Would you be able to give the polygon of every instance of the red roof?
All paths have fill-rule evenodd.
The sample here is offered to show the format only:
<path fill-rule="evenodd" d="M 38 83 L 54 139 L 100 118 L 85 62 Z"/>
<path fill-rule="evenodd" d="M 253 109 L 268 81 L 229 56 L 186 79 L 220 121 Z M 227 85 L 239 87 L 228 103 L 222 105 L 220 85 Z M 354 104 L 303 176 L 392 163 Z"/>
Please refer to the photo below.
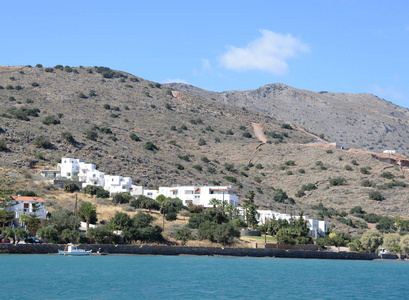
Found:
<path fill-rule="evenodd" d="M 199 188 L 195 190 L 195 193 L 199 193 L 200 195 L 201 189 Z"/>
<path fill-rule="evenodd" d="M 45 202 L 45 200 L 43 198 L 39 197 L 22 196 L 10 196 L 13 200 L 18 201 L 24 201 L 41 202 Z"/>

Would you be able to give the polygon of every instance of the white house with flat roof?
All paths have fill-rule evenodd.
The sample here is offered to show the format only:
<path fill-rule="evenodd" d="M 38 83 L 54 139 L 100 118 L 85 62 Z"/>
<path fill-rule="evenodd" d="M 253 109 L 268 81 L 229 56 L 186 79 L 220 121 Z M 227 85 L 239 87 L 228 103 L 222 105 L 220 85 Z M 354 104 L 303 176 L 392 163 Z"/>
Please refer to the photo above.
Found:
<path fill-rule="evenodd" d="M 256 218 L 259 223 L 259 225 L 263 225 L 267 221 L 274 218 L 274 219 L 279 220 L 279 219 L 288 221 L 292 220 L 296 220 L 300 218 L 300 216 L 293 216 L 290 214 L 284 214 L 271 210 L 257 210 Z M 307 216 L 303 216 L 303 219 L 307 221 L 310 233 L 314 238 L 321 237 L 325 237 L 325 235 L 328 230 L 328 222 L 319 220 L 311 219 Z"/>
<path fill-rule="evenodd" d="M 229 204 L 234 206 L 238 206 L 239 202 L 238 196 L 234 194 L 234 192 L 230 186 L 176 186 L 172 187 L 159 187 L 159 190 L 143 190 L 143 195 L 144 195 L 153 199 L 156 199 L 157 196 L 162 195 L 166 197 L 177 198 L 181 199 L 184 205 L 188 205 L 192 204 L 197 205 L 201 205 L 205 207 L 211 207 L 214 205 L 209 204 L 210 200 L 214 198 L 220 201 L 220 202 L 225 201 L 226 204 Z"/>
<path fill-rule="evenodd" d="M 78 175 L 79 181 L 83 181 L 84 182 L 82 186 L 85 187 L 89 185 L 95 185 L 104 187 L 105 181 L 104 176 L 105 178 L 105 173 L 98 170 L 97 170 L 95 165 L 81 162 L 79 165 L 79 171 Z"/>
<path fill-rule="evenodd" d="M 85 163 L 84 161 L 80 159 L 68 158 L 62 158 L 60 163 L 57 166 L 57 170 L 61 170 L 61 177 L 63 178 L 67 178 L 71 179 L 73 175 L 79 174 L 80 170 L 80 163 Z"/>
<path fill-rule="evenodd" d="M 129 192 L 131 191 L 132 183 L 132 178 L 128 177 L 117 176 L 111 175 L 105 175 L 104 179 L 105 179 L 103 188 L 111 193 L 109 194 L 111 195 L 124 192 Z"/>

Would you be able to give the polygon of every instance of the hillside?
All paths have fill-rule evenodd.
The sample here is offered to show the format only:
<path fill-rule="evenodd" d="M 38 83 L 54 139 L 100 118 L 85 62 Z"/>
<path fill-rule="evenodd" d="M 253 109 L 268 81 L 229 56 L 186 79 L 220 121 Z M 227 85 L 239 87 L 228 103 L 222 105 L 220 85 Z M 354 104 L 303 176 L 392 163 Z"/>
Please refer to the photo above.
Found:
<path fill-rule="evenodd" d="M 327 91 L 315 92 L 297 89 L 283 84 L 272 84 L 248 91 L 230 91 L 219 93 L 203 90 L 193 86 L 179 83 L 168 85 L 175 89 L 198 95 L 205 98 L 214 99 L 220 102 L 254 110 L 290 123 L 301 126 L 317 135 L 323 135 L 326 140 L 333 142 L 345 142 L 349 147 L 363 149 L 368 151 L 381 152 L 387 149 L 394 149 L 403 154 L 409 153 L 409 133 L 407 129 L 409 122 L 409 110 L 369 94 L 332 93 Z"/>
<path fill-rule="evenodd" d="M 207 94 L 195 95 L 142 79 L 133 75 L 100 67 L 20 67 L 0 67 L 0 143 L 1 187 L 13 187 L 17 189 L 33 189 L 46 196 L 50 187 L 40 181 L 38 170 L 45 167 L 55 167 L 61 157 L 75 157 L 94 163 L 105 173 L 132 177 L 134 184 L 155 187 L 169 185 L 232 185 L 241 199 L 251 190 L 256 192 L 256 201 L 259 205 L 281 211 L 301 211 L 312 216 L 321 216 L 310 207 L 322 202 L 325 207 L 331 207 L 338 212 L 346 211 L 359 204 L 367 211 L 383 215 L 408 217 L 409 209 L 405 186 L 392 187 L 381 191 L 386 200 L 380 201 L 369 200 L 368 194 L 376 188 L 361 186 L 362 180 L 370 180 L 379 186 L 391 181 L 380 176 L 386 170 L 392 173 L 396 179 L 409 185 L 407 170 L 373 159 L 368 153 L 330 149 L 328 145 L 307 143 L 319 141 L 318 137 L 271 116 L 209 98 Z M 51 204 L 66 198 L 62 191 L 52 192 Z M 314 184 L 318 187 L 302 195 L 298 193 L 302 185 Z M 280 193 L 280 188 L 292 199 L 272 199 Z M 331 179 L 344 178 L 344 185 L 331 185 Z M 332 223 L 342 226 L 335 221 L 338 215 L 334 214 Z M 363 174 L 361 168 L 367 168 L 367 173 Z"/>

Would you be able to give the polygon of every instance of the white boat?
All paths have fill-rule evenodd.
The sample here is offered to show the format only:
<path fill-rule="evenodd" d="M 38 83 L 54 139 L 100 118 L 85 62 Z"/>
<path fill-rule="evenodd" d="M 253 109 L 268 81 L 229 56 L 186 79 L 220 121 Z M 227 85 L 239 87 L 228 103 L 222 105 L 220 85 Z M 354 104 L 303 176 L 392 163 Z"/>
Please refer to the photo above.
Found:
<path fill-rule="evenodd" d="M 70 244 L 68 244 L 65 248 L 64 250 L 58 250 L 59 255 L 66 255 L 79 256 L 83 256 L 90 255 L 92 252 L 92 250 L 87 251 L 82 249 L 78 249 L 77 246 Z"/>

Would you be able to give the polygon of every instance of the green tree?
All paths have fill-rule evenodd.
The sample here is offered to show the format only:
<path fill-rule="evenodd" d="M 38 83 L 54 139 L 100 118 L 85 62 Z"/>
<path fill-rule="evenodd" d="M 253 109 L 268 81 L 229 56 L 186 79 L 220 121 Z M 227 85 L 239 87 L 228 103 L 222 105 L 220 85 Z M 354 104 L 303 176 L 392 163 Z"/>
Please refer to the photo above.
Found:
<path fill-rule="evenodd" d="M 387 249 L 391 251 L 392 251 L 398 247 L 400 247 L 400 243 L 401 237 L 400 235 L 396 233 L 391 233 L 393 234 L 386 234 L 383 238 L 383 242 L 382 246 Z"/>
<path fill-rule="evenodd" d="M 379 232 L 371 231 L 366 231 L 362 236 L 360 240 L 363 248 L 364 249 L 368 252 L 375 252 L 379 246 L 383 244 L 383 239 L 380 233 Z"/>
<path fill-rule="evenodd" d="M 112 230 L 109 225 L 105 225 L 95 228 L 90 228 L 88 233 L 87 235 L 91 238 L 95 240 L 95 242 L 99 244 L 104 243 L 105 240 L 113 236 Z"/>
<path fill-rule="evenodd" d="M 121 212 L 116 212 L 116 213 L 109 221 L 110 227 L 114 230 L 123 230 L 127 229 L 132 226 L 132 221 L 129 215 L 125 213 Z"/>
<path fill-rule="evenodd" d="M 89 228 L 89 224 L 91 223 L 95 224 L 97 220 L 97 210 L 96 206 L 89 202 L 82 202 L 78 210 L 78 214 L 81 219 L 86 222 L 86 232 L 88 232 Z"/>
<path fill-rule="evenodd" d="M 41 223 L 41 221 L 35 214 L 32 214 L 28 215 L 24 215 L 27 216 L 24 221 L 27 228 L 31 236 L 34 236 L 38 230 L 39 227 Z"/>
<path fill-rule="evenodd" d="M 73 193 L 80 190 L 80 187 L 75 183 L 69 183 L 63 186 L 65 187 L 62 189 L 66 192 Z"/>
<path fill-rule="evenodd" d="M 13 191 L 9 189 L 9 190 L 2 189 L 1 191 L 0 189 L 0 221 L 2 224 L 2 230 L 4 231 L 6 224 L 10 222 L 14 219 L 14 213 L 7 210 L 9 208 L 13 206 L 15 202 L 11 199 L 9 195 L 11 195 Z"/>
<path fill-rule="evenodd" d="M 116 205 L 117 204 L 121 204 L 128 203 L 134 198 L 128 193 L 124 192 L 122 193 L 118 193 L 114 195 L 112 202 Z"/>
<path fill-rule="evenodd" d="M 49 221 L 48 219 L 47 225 L 48 227 L 52 227 L 56 229 L 57 233 L 61 233 L 64 229 L 68 228 L 73 230 L 77 230 L 80 226 L 80 219 L 76 216 L 71 211 L 64 209 L 59 209 L 52 212 Z"/>
<path fill-rule="evenodd" d="M 46 242 L 54 243 L 58 243 L 59 239 L 58 238 L 58 231 L 52 226 L 45 226 L 47 227 L 40 228 L 36 234 Z"/>
<path fill-rule="evenodd" d="M 78 241 L 79 233 L 78 231 L 74 230 L 72 230 L 67 228 L 62 231 L 60 239 L 62 243 L 75 243 Z"/>
<path fill-rule="evenodd" d="M 401 246 L 402 252 L 406 255 L 408 255 L 409 253 L 409 235 L 405 235 L 401 237 L 400 244 L 400 248 Z"/>
<path fill-rule="evenodd" d="M 15 237 L 16 241 L 17 239 L 17 244 L 21 241 L 19 240 L 23 240 L 28 237 L 28 233 L 24 228 L 18 227 L 20 228 L 16 228 L 14 229 Z"/>
<path fill-rule="evenodd" d="M 234 238 L 238 238 L 240 237 L 240 233 L 232 224 L 228 223 L 224 223 L 216 226 L 216 227 L 213 234 L 213 240 L 218 243 L 220 243 L 224 245 L 233 243 L 234 239 Z"/>

